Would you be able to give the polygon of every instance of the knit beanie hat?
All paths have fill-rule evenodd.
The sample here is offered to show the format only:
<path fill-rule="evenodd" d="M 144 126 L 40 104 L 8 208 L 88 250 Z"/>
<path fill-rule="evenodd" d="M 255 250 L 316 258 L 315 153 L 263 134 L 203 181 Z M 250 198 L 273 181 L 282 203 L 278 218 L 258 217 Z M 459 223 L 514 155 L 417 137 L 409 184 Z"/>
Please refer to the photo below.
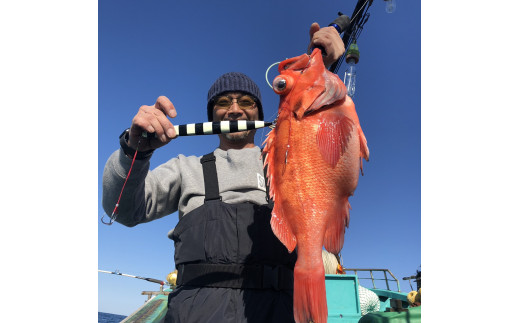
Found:
<path fill-rule="evenodd" d="M 257 101 L 257 105 L 259 113 L 259 119 L 263 121 L 264 119 L 263 111 L 261 101 L 261 96 L 259 88 L 249 77 L 244 74 L 236 72 L 231 72 L 222 75 L 217 79 L 208 91 L 207 101 L 208 99 L 207 108 L 208 120 L 213 122 L 213 106 L 212 99 L 226 92 L 233 92 L 237 91 L 244 92 L 254 97 Z"/>

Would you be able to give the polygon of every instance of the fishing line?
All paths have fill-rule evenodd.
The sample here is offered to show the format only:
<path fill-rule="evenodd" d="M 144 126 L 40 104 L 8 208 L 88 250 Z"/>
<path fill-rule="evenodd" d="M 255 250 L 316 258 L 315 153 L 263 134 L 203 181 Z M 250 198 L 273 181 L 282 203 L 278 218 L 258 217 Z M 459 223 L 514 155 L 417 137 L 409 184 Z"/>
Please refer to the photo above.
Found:
<path fill-rule="evenodd" d="M 354 16 L 351 20 L 352 21 L 356 18 L 358 14 L 362 11 L 364 6 L 368 3 L 368 0 L 366 0 L 364 4 L 362 6 Z"/>
<path fill-rule="evenodd" d="M 280 62 L 276 62 L 270 65 L 267 69 L 265 75 L 265 79 L 270 88 L 273 89 L 273 87 L 269 81 L 268 78 L 268 74 L 271 68 L 281 63 L 281 60 Z M 275 127 L 278 115 L 278 112 L 276 112 L 272 114 L 269 119 L 273 119 L 273 117 L 277 117 L 275 119 L 269 127 L 271 130 Z M 265 134 L 265 129 L 262 129 L 261 138 L 263 138 L 268 135 Z"/>
<path fill-rule="evenodd" d="M 274 63 L 268 67 L 265 74 L 265 78 L 268 85 L 273 89 L 273 86 L 269 83 L 268 76 L 269 71 L 272 67 L 281 63 L 281 61 L 279 62 Z M 270 119 L 274 119 L 272 118 L 275 117 L 275 119 L 269 127 L 271 130 L 274 129 L 278 118 L 278 112 L 276 112 L 272 114 Z M 264 129 L 262 132 L 262 135 L 264 135 Z"/>
<path fill-rule="evenodd" d="M 272 85 L 269 82 L 268 77 L 268 73 L 271 68 L 276 65 L 280 64 L 282 62 L 276 62 L 269 66 L 267 70 L 266 69 L 265 78 L 267 83 L 271 88 L 272 89 L 273 89 Z"/>

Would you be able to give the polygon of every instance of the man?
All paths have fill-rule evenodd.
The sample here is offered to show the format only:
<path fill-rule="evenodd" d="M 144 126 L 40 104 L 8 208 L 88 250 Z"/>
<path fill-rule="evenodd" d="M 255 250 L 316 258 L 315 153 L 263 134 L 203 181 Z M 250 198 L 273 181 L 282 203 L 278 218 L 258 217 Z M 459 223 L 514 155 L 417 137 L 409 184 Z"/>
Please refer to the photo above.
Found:
<path fill-rule="evenodd" d="M 166 322 L 293 322 L 292 301 L 293 270 L 297 253 L 290 254 L 272 232 L 270 222 L 272 206 L 267 195 L 260 149 L 254 143 L 255 130 L 219 135 L 220 145 L 213 152 L 201 157 L 180 155 L 149 172 L 149 161 L 154 150 L 166 145 L 177 136 L 168 116 L 174 118 L 177 113 L 171 101 L 164 96 L 158 98 L 154 106 L 141 106 L 128 129 L 120 137 L 121 149 L 113 153 L 107 162 L 103 176 L 103 208 L 110 215 L 123 187 L 136 150 L 137 154 L 130 178 L 126 184 L 124 197 L 119 204 L 117 221 L 127 226 L 135 226 L 179 211 L 180 222 L 168 235 L 175 243 L 175 263 L 178 270 L 177 287 L 170 295 Z M 238 120 L 263 120 L 263 107 L 258 86 L 245 74 L 232 72 L 220 76 L 208 91 L 207 113 L 209 121 Z M 325 62 L 329 66 L 343 54 L 344 46 L 336 30 L 331 27 L 321 28 L 315 22 L 310 29 L 311 41 L 309 47 L 320 46 L 326 50 Z M 142 138 L 143 131 L 156 135 Z"/>

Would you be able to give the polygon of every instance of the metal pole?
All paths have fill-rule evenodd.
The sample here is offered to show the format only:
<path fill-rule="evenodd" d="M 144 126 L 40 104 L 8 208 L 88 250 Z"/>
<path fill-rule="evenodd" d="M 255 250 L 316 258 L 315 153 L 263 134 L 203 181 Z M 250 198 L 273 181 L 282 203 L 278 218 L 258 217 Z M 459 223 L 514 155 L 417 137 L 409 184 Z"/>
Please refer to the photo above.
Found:
<path fill-rule="evenodd" d="M 391 271 L 387 269 L 388 273 L 394 278 L 397 284 L 398 288 L 398 292 L 401 292 L 400 287 L 399 280 L 395 277 Z"/>
<path fill-rule="evenodd" d="M 385 280 L 387 288 L 387 290 L 390 290 L 389 283 L 388 285 L 388 280 L 387 275 L 385 270 L 384 272 Z"/>

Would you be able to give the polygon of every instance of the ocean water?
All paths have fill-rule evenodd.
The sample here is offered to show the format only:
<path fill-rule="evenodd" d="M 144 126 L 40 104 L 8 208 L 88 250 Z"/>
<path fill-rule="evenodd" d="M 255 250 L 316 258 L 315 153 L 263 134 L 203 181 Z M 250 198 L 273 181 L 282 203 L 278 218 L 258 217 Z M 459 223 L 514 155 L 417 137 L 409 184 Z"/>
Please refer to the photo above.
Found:
<path fill-rule="evenodd" d="M 112 314 L 108 313 L 98 312 L 98 323 L 118 323 L 122 321 L 122 320 L 126 318 L 126 316 L 122 315 Z"/>

